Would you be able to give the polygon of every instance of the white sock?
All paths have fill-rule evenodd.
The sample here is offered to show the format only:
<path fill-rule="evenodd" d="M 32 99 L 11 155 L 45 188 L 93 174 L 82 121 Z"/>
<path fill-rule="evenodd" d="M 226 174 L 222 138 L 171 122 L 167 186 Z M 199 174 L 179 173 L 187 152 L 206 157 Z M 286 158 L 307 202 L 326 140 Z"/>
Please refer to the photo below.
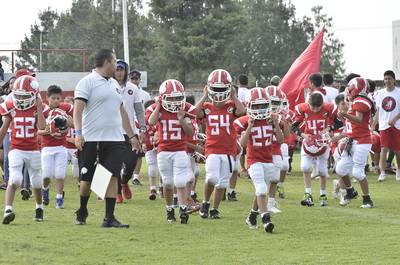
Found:
<path fill-rule="evenodd" d="M 275 198 L 269 197 L 268 200 L 268 204 L 273 204 L 275 202 Z"/>
<path fill-rule="evenodd" d="M 282 182 L 278 182 L 277 185 L 279 187 L 283 186 L 283 183 Z"/>
<path fill-rule="evenodd" d="M 56 194 L 56 199 L 61 199 L 63 196 L 63 194 Z"/>
<path fill-rule="evenodd" d="M 36 202 L 36 209 L 40 208 L 43 209 L 43 204 L 37 204 Z"/>
<path fill-rule="evenodd" d="M 194 195 L 195 193 L 195 191 L 193 190 L 191 190 L 191 195 Z"/>
<path fill-rule="evenodd" d="M 305 188 L 305 193 L 311 194 L 312 193 L 312 189 L 310 188 Z"/>
<path fill-rule="evenodd" d="M 231 193 L 235 191 L 236 192 L 235 188 L 229 188 L 228 191 L 228 193 Z"/>
<path fill-rule="evenodd" d="M 167 210 L 170 209 L 174 208 L 173 207 L 172 205 L 168 205 L 166 206 Z"/>
<path fill-rule="evenodd" d="M 321 195 L 326 195 L 326 190 L 320 190 L 320 195 L 323 196 Z"/>
<path fill-rule="evenodd" d="M 12 210 L 12 205 L 6 205 L 5 208 L 5 212 L 8 210 Z"/>
<path fill-rule="evenodd" d="M 178 197 L 177 194 L 173 194 L 173 198 L 177 198 Z"/>
<path fill-rule="evenodd" d="M 151 191 L 152 190 L 156 190 L 157 189 L 156 186 L 150 186 Z"/>
<path fill-rule="evenodd" d="M 43 190 L 48 190 L 50 188 L 48 187 L 42 187 Z"/>
<path fill-rule="evenodd" d="M 134 174 L 133 177 L 133 179 L 138 179 L 139 178 L 139 174 Z"/>

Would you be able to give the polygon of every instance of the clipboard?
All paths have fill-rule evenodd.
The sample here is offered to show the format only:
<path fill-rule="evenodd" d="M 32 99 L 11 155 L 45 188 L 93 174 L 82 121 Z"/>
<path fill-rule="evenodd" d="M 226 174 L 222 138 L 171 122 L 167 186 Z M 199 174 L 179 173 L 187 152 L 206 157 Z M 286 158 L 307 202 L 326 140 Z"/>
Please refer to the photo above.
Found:
<path fill-rule="evenodd" d="M 94 173 L 91 185 L 91 190 L 99 197 L 104 200 L 112 175 L 113 174 L 109 171 L 99 163 L 98 163 L 96 167 L 96 169 Z"/>

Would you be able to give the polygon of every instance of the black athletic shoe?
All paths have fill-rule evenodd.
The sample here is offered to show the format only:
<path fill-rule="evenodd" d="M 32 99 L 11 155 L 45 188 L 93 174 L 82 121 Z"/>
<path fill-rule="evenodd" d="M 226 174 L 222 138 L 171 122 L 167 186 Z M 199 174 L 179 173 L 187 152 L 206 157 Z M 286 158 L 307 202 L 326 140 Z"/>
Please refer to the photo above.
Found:
<path fill-rule="evenodd" d="M 363 202 L 361 206 L 359 207 L 364 208 L 372 208 L 373 206 L 373 202 L 370 197 L 369 195 L 365 195 L 364 197 L 363 195 Z"/>
<path fill-rule="evenodd" d="M 22 200 L 29 200 L 30 196 L 30 194 L 28 190 L 28 189 L 23 188 L 20 192 L 22 197 Z"/>
<path fill-rule="evenodd" d="M 175 197 L 173 199 L 173 207 L 176 208 L 179 206 L 178 203 L 178 199 L 179 198 Z"/>
<path fill-rule="evenodd" d="M 174 208 L 168 208 L 167 211 L 167 222 L 170 224 L 176 221 L 175 215 Z"/>
<path fill-rule="evenodd" d="M 350 201 L 350 200 L 355 199 L 358 197 L 358 192 L 356 190 L 355 191 L 353 187 L 346 189 L 346 196 L 345 194 L 344 199 Z"/>
<path fill-rule="evenodd" d="M 219 213 L 218 209 L 217 209 L 213 208 L 215 209 L 210 210 L 209 218 L 212 219 L 220 219 Z"/>
<path fill-rule="evenodd" d="M 191 195 L 191 199 L 192 198 L 194 202 L 198 203 L 199 201 L 197 199 L 198 195 L 197 197 L 197 193 L 193 193 L 195 194 Z"/>
<path fill-rule="evenodd" d="M 15 213 L 11 210 L 10 209 L 8 210 L 4 213 L 3 222 L 3 224 L 8 224 L 14 220 L 15 218 Z"/>
<path fill-rule="evenodd" d="M 255 229 L 259 228 L 257 226 L 257 220 L 258 212 L 252 211 L 251 211 L 246 219 L 246 223 L 249 227 L 251 229 Z"/>
<path fill-rule="evenodd" d="M 115 217 L 111 217 L 113 218 L 104 218 L 103 222 L 101 226 L 101 227 L 106 228 L 129 228 L 129 224 L 123 224 L 118 221 Z"/>
<path fill-rule="evenodd" d="M 234 191 L 231 192 L 227 194 L 228 201 L 237 201 L 237 193 Z"/>
<path fill-rule="evenodd" d="M 209 214 L 210 203 L 203 202 L 199 211 L 199 213 L 200 217 L 205 219 L 208 218 Z"/>
<path fill-rule="evenodd" d="M 140 186 L 142 185 L 139 179 L 137 178 L 133 178 L 132 183 L 133 185 Z"/>
<path fill-rule="evenodd" d="M 184 208 L 180 207 L 180 216 L 181 224 L 186 224 L 188 223 L 189 215 L 187 211 L 187 207 Z"/>
<path fill-rule="evenodd" d="M 35 214 L 34 221 L 38 222 L 42 222 L 43 220 L 43 210 L 42 208 L 38 208 L 35 210 Z"/>
<path fill-rule="evenodd" d="M 88 213 L 87 209 L 84 210 L 80 209 L 79 209 L 75 212 L 76 216 L 76 222 L 75 220 L 76 225 L 85 225 L 86 223 L 86 218 L 88 217 Z"/>
<path fill-rule="evenodd" d="M 274 228 L 274 224 L 271 221 L 269 213 L 267 213 L 262 216 L 262 224 L 263 222 L 265 232 L 270 233 L 272 233 Z"/>
<path fill-rule="evenodd" d="M 300 201 L 301 205 L 310 207 L 314 205 L 313 198 L 311 194 L 307 193 L 305 193 L 303 198 L 304 199 Z"/>

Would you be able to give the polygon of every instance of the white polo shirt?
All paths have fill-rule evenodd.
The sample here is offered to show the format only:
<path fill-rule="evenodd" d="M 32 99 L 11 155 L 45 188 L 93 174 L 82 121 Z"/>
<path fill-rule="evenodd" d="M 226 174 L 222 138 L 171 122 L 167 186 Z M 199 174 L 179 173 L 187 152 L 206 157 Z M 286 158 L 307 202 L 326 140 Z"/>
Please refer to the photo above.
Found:
<path fill-rule="evenodd" d="M 389 128 L 389 121 L 395 117 L 400 111 L 400 88 L 395 86 L 394 90 L 389 92 L 386 88 L 377 91 L 375 97 L 375 101 L 376 107 L 379 111 L 379 131 L 384 130 Z M 400 129 L 400 119 L 396 121 L 395 126 L 398 129 Z"/>
<path fill-rule="evenodd" d="M 324 97 L 324 102 L 328 102 L 334 104 L 335 104 L 335 99 L 339 92 L 336 88 L 328 86 L 324 86 L 323 88 L 325 89 L 326 93 L 326 95 Z"/>
<path fill-rule="evenodd" d="M 124 87 L 120 87 L 124 107 L 128 115 L 129 121 L 132 129 L 135 134 L 138 132 L 135 122 L 137 118 L 136 117 L 136 112 L 134 106 L 135 103 L 141 103 L 140 91 L 138 87 L 134 84 L 133 84 L 129 82 L 128 81 Z"/>
<path fill-rule="evenodd" d="M 74 93 L 75 99 L 81 99 L 86 101 L 86 106 L 83 111 L 82 126 L 82 134 L 86 142 L 105 141 L 125 141 L 122 132 L 122 121 L 120 113 L 120 108 L 123 103 L 118 83 L 112 78 L 107 79 L 100 75 L 97 71 L 93 70 L 90 74 L 86 76 L 78 82 Z"/>
<path fill-rule="evenodd" d="M 242 101 L 240 102 L 244 103 L 246 99 L 246 94 L 247 94 L 249 90 L 245 87 L 238 87 L 238 94 L 237 94 L 239 101 Z"/>

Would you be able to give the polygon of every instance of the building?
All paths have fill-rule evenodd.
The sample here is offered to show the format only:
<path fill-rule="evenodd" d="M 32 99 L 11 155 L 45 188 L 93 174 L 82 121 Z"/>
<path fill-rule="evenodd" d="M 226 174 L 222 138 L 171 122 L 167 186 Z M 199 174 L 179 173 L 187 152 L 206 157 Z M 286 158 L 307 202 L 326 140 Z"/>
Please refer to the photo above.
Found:
<path fill-rule="evenodd" d="M 396 75 L 397 76 L 395 77 L 400 76 L 400 20 L 396 20 L 392 22 L 393 49 L 393 69 Z"/>

